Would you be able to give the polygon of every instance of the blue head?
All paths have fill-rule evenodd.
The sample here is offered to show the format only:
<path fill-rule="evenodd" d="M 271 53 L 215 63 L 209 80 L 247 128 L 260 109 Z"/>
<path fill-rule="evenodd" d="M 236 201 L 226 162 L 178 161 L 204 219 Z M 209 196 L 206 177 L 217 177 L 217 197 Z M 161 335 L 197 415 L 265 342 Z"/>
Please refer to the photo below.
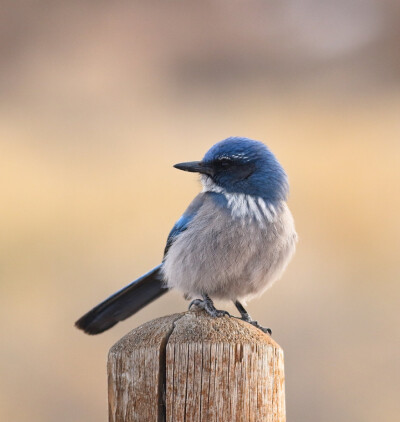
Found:
<path fill-rule="evenodd" d="M 203 184 L 207 186 L 214 186 L 215 190 L 219 189 L 231 193 L 241 193 L 259 197 L 272 202 L 286 199 L 288 191 L 287 177 L 282 167 L 269 149 L 263 143 L 246 138 L 238 137 L 230 137 L 214 145 L 205 155 L 202 161 L 176 164 L 176 168 L 183 170 L 201 173 Z"/>

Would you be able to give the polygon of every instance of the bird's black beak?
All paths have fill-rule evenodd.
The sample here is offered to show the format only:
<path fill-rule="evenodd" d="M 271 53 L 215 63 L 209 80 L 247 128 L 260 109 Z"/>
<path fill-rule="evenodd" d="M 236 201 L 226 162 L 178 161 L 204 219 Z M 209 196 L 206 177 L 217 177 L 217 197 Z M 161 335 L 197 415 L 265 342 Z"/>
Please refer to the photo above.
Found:
<path fill-rule="evenodd" d="M 192 162 L 187 162 L 175 164 L 174 167 L 181 170 L 191 172 L 195 172 L 208 175 L 211 176 L 213 175 L 213 168 L 210 166 L 200 161 L 194 161 Z"/>

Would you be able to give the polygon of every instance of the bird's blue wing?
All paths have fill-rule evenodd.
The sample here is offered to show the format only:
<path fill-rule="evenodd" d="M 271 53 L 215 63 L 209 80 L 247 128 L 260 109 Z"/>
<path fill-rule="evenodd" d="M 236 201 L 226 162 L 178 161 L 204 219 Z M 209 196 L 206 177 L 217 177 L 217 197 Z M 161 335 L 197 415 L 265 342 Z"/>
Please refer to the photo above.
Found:
<path fill-rule="evenodd" d="M 184 213 L 176 223 L 169 234 L 164 252 L 164 257 L 175 240 L 180 234 L 186 230 L 189 224 L 193 219 L 204 202 L 204 193 L 201 193 L 195 197 L 195 198 Z"/>

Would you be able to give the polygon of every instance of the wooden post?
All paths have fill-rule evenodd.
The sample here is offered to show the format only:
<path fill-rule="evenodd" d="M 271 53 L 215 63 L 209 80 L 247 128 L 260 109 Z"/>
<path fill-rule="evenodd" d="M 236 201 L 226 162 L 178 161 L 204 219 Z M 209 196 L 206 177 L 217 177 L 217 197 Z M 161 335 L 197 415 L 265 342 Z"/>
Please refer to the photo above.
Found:
<path fill-rule="evenodd" d="M 236 318 L 223 317 L 213 319 L 201 311 L 190 311 L 153 320 L 133 330 L 114 345 L 110 351 L 108 361 L 109 405 L 109 422 L 264 422 L 285 422 L 285 398 L 283 352 L 279 345 L 258 329 Z"/>

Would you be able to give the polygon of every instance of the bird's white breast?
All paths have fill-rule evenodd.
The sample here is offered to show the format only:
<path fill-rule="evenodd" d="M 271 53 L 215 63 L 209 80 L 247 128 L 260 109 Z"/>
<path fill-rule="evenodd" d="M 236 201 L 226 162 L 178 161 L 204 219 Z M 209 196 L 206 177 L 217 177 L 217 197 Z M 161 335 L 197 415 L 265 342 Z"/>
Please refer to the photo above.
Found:
<path fill-rule="evenodd" d="M 274 205 L 266 203 L 263 198 L 240 193 L 231 193 L 216 185 L 212 180 L 212 179 L 203 175 L 201 179 L 203 187 L 203 192 L 213 192 L 223 194 L 227 201 L 228 208 L 230 209 L 231 215 L 234 219 L 240 219 L 244 223 L 254 221 L 256 221 L 260 226 L 265 227 L 266 222 L 273 223 L 277 218 L 277 211 Z"/>

